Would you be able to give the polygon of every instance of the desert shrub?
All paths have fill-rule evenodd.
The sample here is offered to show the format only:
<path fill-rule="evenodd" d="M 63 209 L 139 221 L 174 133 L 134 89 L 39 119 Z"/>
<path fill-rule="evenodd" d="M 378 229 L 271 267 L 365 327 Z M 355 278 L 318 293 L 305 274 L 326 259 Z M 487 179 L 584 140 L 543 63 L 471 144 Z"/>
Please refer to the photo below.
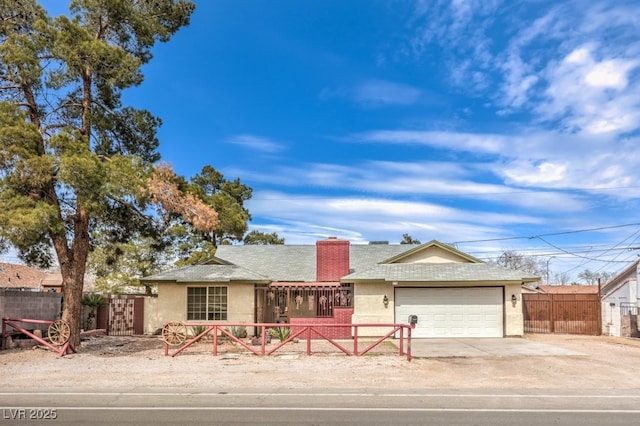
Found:
<path fill-rule="evenodd" d="M 239 338 L 244 338 L 247 336 L 247 332 L 245 327 L 241 326 L 234 326 L 226 328 L 228 332 L 229 331 L 234 337 Z"/>
<path fill-rule="evenodd" d="M 290 335 L 291 331 L 289 327 L 278 327 L 270 329 L 270 333 L 274 338 L 278 338 L 281 342 L 287 339 Z"/>

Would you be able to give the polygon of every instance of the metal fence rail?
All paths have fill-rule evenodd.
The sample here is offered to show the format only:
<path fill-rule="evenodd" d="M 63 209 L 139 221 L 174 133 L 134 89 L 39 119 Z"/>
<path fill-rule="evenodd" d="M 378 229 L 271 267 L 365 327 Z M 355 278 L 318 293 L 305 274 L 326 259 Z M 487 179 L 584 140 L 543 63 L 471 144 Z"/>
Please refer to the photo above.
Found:
<path fill-rule="evenodd" d="M 327 341 L 340 351 L 350 356 L 362 356 L 389 338 L 398 335 L 399 343 L 399 356 L 406 356 L 407 360 L 411 360 L 411 334 L 412 326 L 405 324 L 311 324 L 253 323 L 219 323 L 215 324 L 192 322 L 183 323 L 179 322 L 170 322 L 163 325 L 164 354 L 174 357 L 211 333 L 213 342 L 212 354 L 217 357 L 218 351 L 218 338 L 224 336 L 237 343 L 252 353 L 260 356 L 271 355 L 290 343 L 295 339 L 306 340 L 306 355 L 312 355 L 312 341 Z M 353 332 L 353 348 L 349 349 L 325 334 L 325 330 L 338 327 L 350 327 Z M 232 333 L 234 327 L 254 328 L 259 330 L 260 342 L 259 349 L 248 344 L 243 340 Z M 388 329 L 386 333 L 375 341 L 362 349 L 359 346 L 359 331 L 364 328 Z M 266 336 L 270 329 L 282 329 L 289 328 L 288 336 L 274 347 L 267 349 L 266 345 L 267 341 Z M 187 327 L 204 329 L 197 335 L 188 340 L 186 331 Z M 175 347 L 172 353 L 170 347 Z"/>
<path fill-rule="evenodd" d="M 69 340 L 68 325 L 62 320 L 51 321 L 47 320 L 27 319 L 2 318 L 2 348 L 4 348 L 6 338 L 9 334 L 9 327 L 21 333 L 26 335 L 40 344 L 47 347 L 61 356 L 72 352 L 75 353 L 76 349 Z M 20 324 L 49 325 L 49 335 L 46 339 L 36 335 Z M 52 342 L 52 325 L 55 329 L 57 333 L 60 329 L 56 327 L 60 324 L 67 328 L 63 334 L 57 334 L 57 342 Z"/>

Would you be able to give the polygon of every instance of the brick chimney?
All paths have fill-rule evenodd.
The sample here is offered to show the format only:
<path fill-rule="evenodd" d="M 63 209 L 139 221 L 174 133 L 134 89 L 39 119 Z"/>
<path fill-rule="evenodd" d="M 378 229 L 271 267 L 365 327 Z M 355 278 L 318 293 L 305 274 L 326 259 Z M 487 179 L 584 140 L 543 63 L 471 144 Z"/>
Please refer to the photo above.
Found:
<path fill-rule="evenodd" d="M 335 237 L 330 237 L 326 240 L 316 241 L 317 255 L 317 281 L 337 281 L 344 276 L 349 274 L 350 270 L 349 259 L 349 250 L 350 244 L 348 240 L 340 240 Z"/>

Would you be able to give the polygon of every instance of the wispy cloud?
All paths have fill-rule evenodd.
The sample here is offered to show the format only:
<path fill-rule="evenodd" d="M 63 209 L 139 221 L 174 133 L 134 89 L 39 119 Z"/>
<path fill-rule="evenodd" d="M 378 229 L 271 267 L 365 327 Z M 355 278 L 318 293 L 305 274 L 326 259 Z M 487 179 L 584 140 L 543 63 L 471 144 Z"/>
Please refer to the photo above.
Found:
<path fill-rule="evenodd" d="M 630 77 L 638 74 L 640 46 L 640 6 L 637 2 L 569 1 L 561 2 L 535 2 L 517 5 L 507 2 L 459 1 L 445 2 L 418 1 L 414 18 L 416 32 L 412 44 L 417 54 L 423 54 L 430 45 L 436 44 L 449 54 L 448 64 L 451 71 L 452 83 L 470 93 L 482 92 L 505 114 L 524 112 L 532 113 L 539 122 L 563 132 L 575 133 L 620 135 L 640 129 L 640 82 Z M 520 12 L 505 18 L 515 8 Z"/>
<path fill-rule="evenodd" d="M 359 106 L 365 108 L 377 108 L 384 107 L 413 105 L 420 101 L 424 92 L 420 89 L 410 85 L 386 80 L 370 79 L 361 82 L 350 88 L 341 88 L 333 89 L 325 88 L 320 95 L 320 99 L 344 98 L 354 102 Z"/>
<path fill-rule="evenodd" d="M 417 88 L 404 84 L 380 80 L 369 80 L 356 87 L 354 93 L 356 102 L 362 106 L 371 107 L 402 105 L 410 105 L 415 103 L 421 98 L 421 90 Z"/>
<path fill-rule="evenodd" d="M 268 153 L 273 153 L 284 150 L 285 146 L 280 143 L 264 137 L 245 134 L 230 136 L 225 142 L 242 146 L 252 150 Z"/>
<path fill-rule="evenodd" d="M 533 216 L 505 213 L 479 212 L 473 218 L 464 210 L 426 202 L 416 202 L 392 200 L 379 198 L 341 197 L 320 197 L 268 191 L 249 201 L 249 207 L 252 212 L 257 212 L 264 221 L 263 225 L 275 230 L 280 226 L 288 243 L 312 243 L 320 237 L 331 235 L 347 238 L 356 243 L 382 239 L 391 234 L 397 236 L 399 241 L 403 233 L 427 234 L 431 237 L 445 241 L 453 235 L 466 235 L 476 239 L 486 238 L 490 235 L 506 235 L 502 226 L 506 223 L 536 223 L 541 220 Z M 366 228 L 366 233 L 357 234 L 353 230 Z M 309 235 L 309 229 L 318 231 Z M 482 226 L 477 223 L 487 224 Z"/>
<path fill-rule="evenodd" d="M 398 145 L 419 145 L 471 155 L 480 164 L 500 179 L 501 184 L 507 186 L 555 189 L 592 190 L 619 187 L 628 187 L 628 192 L 617 194 L 625 199 L 636 197 L 640 186 L 640 176 L 635 172 L 640 166 L 640 157 L 633 145 L 640 142 L 640 138 L 627 138 L 614 141 L 597 136 L 553 132 L 527 131 L 517 134 L 505 135 L 472 133 L 388 130 L 363 132 L 354 136 L 354 140 L 361 142 Z M 468 178 L 478 183 L 478 176 Z"/>

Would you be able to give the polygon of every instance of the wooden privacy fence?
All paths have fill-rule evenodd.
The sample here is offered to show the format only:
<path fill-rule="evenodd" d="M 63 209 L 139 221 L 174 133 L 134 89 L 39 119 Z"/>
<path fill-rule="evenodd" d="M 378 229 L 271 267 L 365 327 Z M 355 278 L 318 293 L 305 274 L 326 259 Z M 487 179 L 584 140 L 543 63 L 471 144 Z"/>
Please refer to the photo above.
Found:
<path fill-rule="evenodd" d="M 598 294 L 523 294 L 524 333 L 552 333 L 567 334 L 600 335 L 602 326 L 600 298 Z"/>

